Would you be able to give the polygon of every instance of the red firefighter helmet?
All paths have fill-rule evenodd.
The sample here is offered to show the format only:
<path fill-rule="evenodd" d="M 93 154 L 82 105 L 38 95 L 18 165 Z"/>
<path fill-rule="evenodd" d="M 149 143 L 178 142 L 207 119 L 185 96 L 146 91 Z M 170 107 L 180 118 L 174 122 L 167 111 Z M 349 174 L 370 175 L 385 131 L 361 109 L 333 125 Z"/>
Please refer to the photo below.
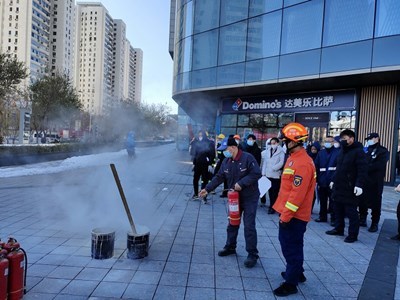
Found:
<path fill-rule="evenodd" d="M 307 140 L 308 136 L 308 132 L 306 128 L 302 125 L 299 123 L 289 123 L 282 129 L 278 137 L 279 139 L 286 140 L 290 140 L 297 143 L 304 142 Z"/>

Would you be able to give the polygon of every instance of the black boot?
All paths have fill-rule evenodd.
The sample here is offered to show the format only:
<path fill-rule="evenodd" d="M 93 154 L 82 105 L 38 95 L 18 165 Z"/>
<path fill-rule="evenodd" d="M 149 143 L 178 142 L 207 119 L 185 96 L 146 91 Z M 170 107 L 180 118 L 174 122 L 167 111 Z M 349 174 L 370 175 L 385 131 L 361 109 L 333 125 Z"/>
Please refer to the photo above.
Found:
<path fill-rule="evenodd" d="M 378 225 L 376 223 L 372 223 L 368 230 L 370 232 L 377 232 L 378 230 Z"/>
<path fill-rule="evenodd" d="M 359 226 L 362 227 L 367 227 L 366 217 L 360 217 Z"/>

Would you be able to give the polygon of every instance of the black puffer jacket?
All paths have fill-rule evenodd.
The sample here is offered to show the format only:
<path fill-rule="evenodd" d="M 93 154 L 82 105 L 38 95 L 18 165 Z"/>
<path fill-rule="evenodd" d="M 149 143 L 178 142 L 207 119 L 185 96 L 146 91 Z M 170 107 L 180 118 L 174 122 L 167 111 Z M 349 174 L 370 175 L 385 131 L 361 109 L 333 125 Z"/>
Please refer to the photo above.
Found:
<path fill-rule="evenodd" d="M 367 176 L 367 164 L 365 155 L 362 144 L 358 142 L 355 142 L 351 145 L 342 147 L 338 155 L 337 160 L 336 172 L 335 173 L 333 179 L 334 184 L 332 197 L 335 202 L 358 205 L 360 198 L 355 196 L 354 191 L 354 187 L 364 188 Z"/>

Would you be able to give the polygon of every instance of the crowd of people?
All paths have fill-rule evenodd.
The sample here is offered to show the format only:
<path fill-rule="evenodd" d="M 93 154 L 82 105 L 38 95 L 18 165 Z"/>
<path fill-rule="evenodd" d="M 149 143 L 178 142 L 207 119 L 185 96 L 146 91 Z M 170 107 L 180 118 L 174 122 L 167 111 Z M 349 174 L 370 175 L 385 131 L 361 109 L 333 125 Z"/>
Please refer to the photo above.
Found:
<path fill-rule="evenodd" d="M 389 153 L 387 149 L 380 144 L 379 134 L 374 132 L 367 135 L 365 146 L 356 140 L 354 130 L 344 129 L 339 136 L 325 136 L 322 146 L 318 141 L 310 142 L 307 129 L 299 123 L 290 123 L 284 127 L 278 135 L 267 140 L 265 148 L 261 149 L 254 134 L 249 134 L 243 142 L 237 134 L 226 137 L 221 133 L 216 138 L 216 143 L 207 137 L 206 132 L 200 131 L 189 147 L 193 163 L 193 199 L 202 199 L 206 205 L 208 193 L 213 193 L 220 184 L 225 184 L 220 197 L 226 197 L 230 189 L 239 192 L 240 206 L 244 228 L 245 243 L 248 256 L 244 263 L 245 267 L 254 267 L 258 259 L 256 221 L 256 213 L 258 206 L 267 206 L 267 195 L 260 195 L 258 183 L 260 178 L 264 176 L 269 180 L 270 186 L 267 193 L 269 199 L 268 214 L 279 213 L 279 240 L 287 265 L 281 275 L 285 281 L 273 292 L 278 296 L 286 296 L 297 292 L 297 283 L 306 281 L 303 266 L 303 242 L 307 224 L 310 220 L 314 204 L 319 202 L 319 215 L 315 222 L 329 222 L 334 228 L 325 232 L 329 235 L 345 236 L 345 217 L 349 219 L 348 233 L 343 242 L 352 243 L 358 240 L 360 227 L 367 227 L 368 210 L 371 209 L 371 221 L 368 231 L 372 233 L 378 231 L 381 212 L 383 185 Z M 229 223 L 227 229 L 227 239 L 225 245 L 218 255 L 223 256 L 236 254 L 236 247 L 239 225 L 233 225 Z M 400 239 L 400 224 L 399 234 L 392 239 Z M 199 193 L 199 182 L 201 178 L 201 189 Z M 400 201 L 397 213 L 400 215 Z"/>

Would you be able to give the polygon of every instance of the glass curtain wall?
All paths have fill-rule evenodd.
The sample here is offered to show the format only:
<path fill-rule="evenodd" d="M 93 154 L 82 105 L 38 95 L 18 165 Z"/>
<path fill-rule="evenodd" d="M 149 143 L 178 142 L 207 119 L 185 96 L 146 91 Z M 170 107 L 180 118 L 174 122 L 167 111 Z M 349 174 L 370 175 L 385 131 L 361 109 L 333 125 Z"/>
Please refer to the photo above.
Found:
<path fill-rule="evenodd" d="M 264 81 L 353 70 L 367 70 L 373 67 L 400 65 L 400 57 L 394 52 L 400 45 L 400 1 L 396 0 L 275 0 L 180 0 L 178 4 L 175 54 L 174 63 L 175 80 L 174 91 L 241 84 L 248 82 Z"/>

